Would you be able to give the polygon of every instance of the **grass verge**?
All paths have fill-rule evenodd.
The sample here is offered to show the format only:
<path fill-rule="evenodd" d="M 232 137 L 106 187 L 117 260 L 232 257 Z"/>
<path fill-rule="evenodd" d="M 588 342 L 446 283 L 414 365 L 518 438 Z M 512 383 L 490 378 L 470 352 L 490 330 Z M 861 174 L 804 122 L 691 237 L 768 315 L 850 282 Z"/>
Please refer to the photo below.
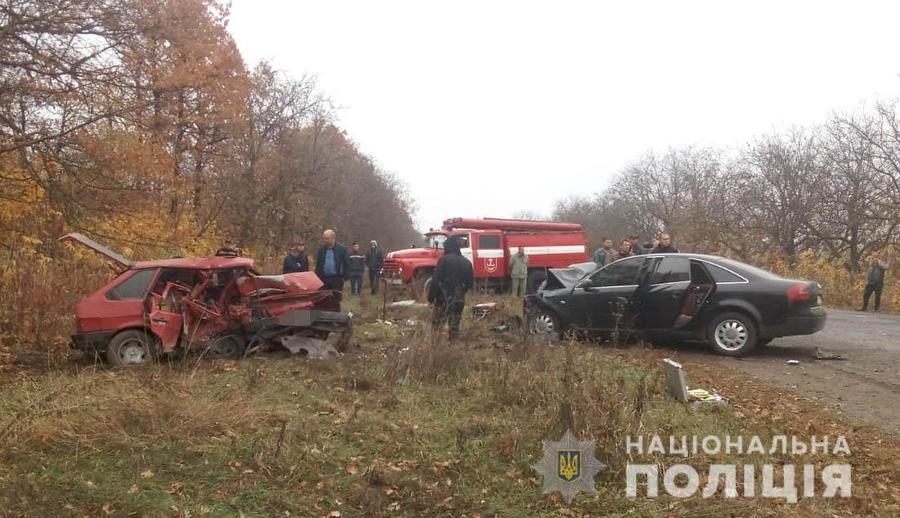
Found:
<path fill-rule="evenodd" d="M 366 307 L 358 306 L 357 349 L 333 361 L 313 362 L 278 355 L 237 361 L 165 364 L 131 371 L 111 371 L 101 368 L 55 372 L 6 384 L 0 406 L 0 514 L 39 516 L 55 514 L 182 516 L 568 516 L 627 515 L 639 516 L 850 515 L 897 512 L 896 443 L 870 430 L 820 418 L 815 407 L 798 414 L 798 403 L 782 393 L 766 405 L 761 395 L 712 371 L 697 378 L 733 397 L 731 406 L 692 406 L 675 402 L 667 394 L 654 352 L 568 343 L 552 347 L 527 342 L 522 335 L 493 333 L 491 320 L 467 322 L 464 341 L 451 345 L 430 339 L 426 308 L 406 308 L 393 324 L 376 323 Z M 669 497 L 628 499 L 625 495 L 625 466 L 630 462 L 692 465 L 703 475 L 712 463 L 780 464 L 799 462 L 779 452 L 740 459 L 726 453 L 682 458 L 660 455 L 638 457 L 625 451 L 626 436 L 759 435 L 767 445 L 775 435 L 794 434 L 806 439 L 826 433 L 850 435 L 855 486 L 853 498 L 810 498 L 793 505 L 771 498 Z M 540 459 L 542 439 L 559 439 L 567 429 L 596 441 L 596 456 L 609 467 L 596 478 L 597 494 L 581 494 L 568 506 L 556 494 L 542 495 L 541 479 L 531 466 Z M 822 464 L 831 460 L 813 455 L 802 462 Z"/>

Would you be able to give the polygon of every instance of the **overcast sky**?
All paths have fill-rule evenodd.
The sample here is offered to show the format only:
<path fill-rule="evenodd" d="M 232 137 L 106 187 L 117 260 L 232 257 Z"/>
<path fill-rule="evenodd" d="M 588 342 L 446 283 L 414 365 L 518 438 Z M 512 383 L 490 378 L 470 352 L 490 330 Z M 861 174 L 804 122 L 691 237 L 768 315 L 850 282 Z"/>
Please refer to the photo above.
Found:
<path fill-rule="evenodd" d="M 782 128 L 819 122 L 832 110 L 852 109 L 865 100 L 900 97 L 900 54 L 897 42 L 900 2 L 629 2 L 371 1 L 233 0 L 230 29 L 250 67 L 263 58 L 290 75 L 315 74 L 322 92 L 337 102 L 340 125 L 381 168 L 399 175 L 418 202 L 417 224 L 424 229 L 452 216 L 511 216 L 522 209 L 549 214 L 556 200 L 571 195 L 597 192 L 628 162 L 646 151 L 690 144 L 735 147 L 754 136 Z"/>

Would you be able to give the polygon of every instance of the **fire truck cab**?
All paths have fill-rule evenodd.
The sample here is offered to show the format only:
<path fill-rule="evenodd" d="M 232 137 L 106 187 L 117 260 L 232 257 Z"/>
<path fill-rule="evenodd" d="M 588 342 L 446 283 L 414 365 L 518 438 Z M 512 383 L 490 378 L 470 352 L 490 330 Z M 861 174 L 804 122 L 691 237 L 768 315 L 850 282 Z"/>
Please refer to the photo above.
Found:
<path fill-rule="evenodd" d="M 568 223 L 490 218 L 452 218 L 444 221 L 441 229 L 434 229 L 425 234 L 426 247 L 395 251 L 388 254 L 383 269 L 383 275 L 388 283 L 410 285 L 417 296 L 424 295 L 438 261 L 443 254 L 443 242 L 450 236 L 459 236 L 463 241 L 462 254 L 473 263 L 476 282 L 480 287 L 499 290 L 506 290 L 510 283 L 508 267 L 510 258 L 521 246 L 529 259 L 529 274 L 526 291 L 533 292 L 546 277 L 546 269 L 564 267 L 588 260 L 587 243 L 581 224 Z"/>

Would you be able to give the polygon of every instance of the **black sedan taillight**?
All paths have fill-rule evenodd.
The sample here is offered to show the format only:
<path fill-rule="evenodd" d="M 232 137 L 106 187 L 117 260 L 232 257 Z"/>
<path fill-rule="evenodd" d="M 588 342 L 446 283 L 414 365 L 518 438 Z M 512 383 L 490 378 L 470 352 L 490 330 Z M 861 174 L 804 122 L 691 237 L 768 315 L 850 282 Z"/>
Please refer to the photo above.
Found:
<path fill-rule="evenodd" d="M 803 283 L 799 283 L 791 286 L 787 291 L 787 297 L 790 302 L 805 302 L 810 301 L 812 297 L 809 285 Z"/>

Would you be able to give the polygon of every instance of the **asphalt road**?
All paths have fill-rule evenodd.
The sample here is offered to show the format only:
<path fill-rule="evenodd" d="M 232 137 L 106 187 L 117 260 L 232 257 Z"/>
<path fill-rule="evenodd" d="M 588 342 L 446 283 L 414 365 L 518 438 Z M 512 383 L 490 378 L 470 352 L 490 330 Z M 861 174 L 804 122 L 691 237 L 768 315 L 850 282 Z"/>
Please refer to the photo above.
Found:
<path fill-rule="evenodd" d="M 826 327 L 815 335 L 780 338 L 745 358 L 737 359 L 718 357 L 699 348 L 680 352 L 689 360 L 712 364 L 719 364 L 743 371 L 759 379 L 782 387 L 786 387 L 833 407 L 837 412 L 869 424 L 880 426 L 894 433 L 900 432 L 900 316 L 837 310 L 829 310 Z M 817 348 L 823 352 L 841 354 L 846 360 L 819 360 L 815 358 Z M 788 365 L 787 360 L 798 360 L 800 365 Z"/>

